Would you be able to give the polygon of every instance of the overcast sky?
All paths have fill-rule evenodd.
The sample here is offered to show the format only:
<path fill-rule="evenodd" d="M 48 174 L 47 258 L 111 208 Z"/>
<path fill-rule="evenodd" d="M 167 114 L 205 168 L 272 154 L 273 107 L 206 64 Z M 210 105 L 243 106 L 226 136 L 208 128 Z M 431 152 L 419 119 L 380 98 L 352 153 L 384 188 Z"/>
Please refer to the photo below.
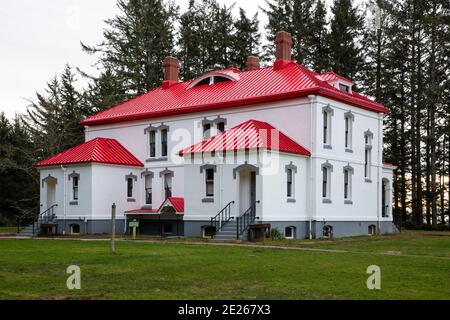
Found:
<path fill-rule="evenodd" d="M 34 99 L 36 90 L 41 91 L 49 79 L 56 74 L 60 73 L 66 63 L 79 67 L 83 70 L 93 70 L 91 66 L 95 61 L 95 57 L 90 56 L 81 51 L 80 41 L 89 44 L 96 44 L 102 40 L 102 31 L 104 27 L 104 20 L 113 16 L 118 12 L 115 0 L 3 0 L 0 9 L 0 110 L 5 112 L 10 119 L 17 112 L 25 112 L 28 103 L 26 99 Z M 250 14 L 254 14 L 263 0 L 242 1 L 218 0 L 228 5 L 236 2 L 235 12 L 240 5 Z M 177 0 L 182 10 L 188 6 L 189 0 Z"/>
<path fill-rule="evenodd" d="M 27 99 L 34 99 L 36 90 L 41 92 L 50 78 L 61 72 L 67 63 L 88 72 L 93 72 L 92 64 L 96 61 L 95 57 L 88 55 L 81 50 L 80 41 L 90 45 L 99 43 L 102 39 L 102 32 L 105 25 L 104 20 L 115 16 L 118 12 L 116 5 L 116 0 L 2 0 L 0 8 L 0 112 L 4 111 L 9 118 L 13 117 L 16 112 L 24 113 L 28 104 Z M 238 14 L 238 8 L 242 7 L 249 15 L 253 15 L 258 10 L 259 6 L 265 6 L 265 0 L 217 0 L 222 4 L 231 5 L 235 2 L 234 13 Z M 175 0 L 182 12 L 186 10 L 189 0 Z M 266 24 L 266 17 L 260 13 L 261 28 Z M 325 0 L 329 6 L 333 0 Z M 84 84 L 81 78 L 80 85 Z"/>

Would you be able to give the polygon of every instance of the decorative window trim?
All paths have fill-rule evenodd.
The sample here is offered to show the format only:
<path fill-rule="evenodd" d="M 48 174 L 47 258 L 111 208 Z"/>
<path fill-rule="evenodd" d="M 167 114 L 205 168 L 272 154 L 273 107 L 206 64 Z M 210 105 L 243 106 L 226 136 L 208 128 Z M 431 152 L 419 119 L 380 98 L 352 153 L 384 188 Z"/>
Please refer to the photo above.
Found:
<path fill-rule="evenodd" d="M 322 112 L 326 112 L 330 114 L 332 116 L 334 116 L 334 110 L 335 109 L 331 108 L 330 104 L 328 104 L 322 108 Z"/>
<path fill-rule="evenodd" d="M 162 177 L 167 175 L 169 177 L 174 177 L 174 171 L 170 170 L 166 167 L 164 170 L 159 172 L 159 177 L 162 178 Z"/>
<path fill-rule="evenodd" d="M 258 175 L 259 175 L 259 168 L 253 165 L 249 164 L 246 162 L 243 164 L 238 166 L 233 169 L 233 179 L 236 179 L 237 173 L 239 171 L 245 169 L 249 169 L 255 171 L 255 174 Z"/>
<path fill-rule="evenodd" d="M 216 125 L 218 123 L 223 122 L 226 127 L 227 123 L 227 119 L 225 118 L 221 118 L 223 117 L 219 116 L 215 119 L 211 121 Z"/>
<path fill-rule="evenodd" d="M 288 197 L 287 199 L 287 203 L 296 203 L 296 199 L 291 197 Z"/>
<path fill-rule="evenodd" d="M 350 120 L 354 121 L 355 117 L 351 110 L 350 110 L 344 114 L 344 117 L 347 118 L 352 119 Z"/>
<path fill-rule="evenodd" d="M 366 136 L 370 138 L 373 138 L 373 134 L 370 130 L 369 128 L 368 130 L 364 132 L 364 136 L 366 137 Z"/>
<path fill-rule="evenodd" d="M 129 172 L 131 173 L 125 176 L 125 181 L 126 181 L 130 178 L 134 180 L 135 181 L 137 181 L 137 176 L 135 175 L 131 172 Z"/>
<path fill-rule="evenodd" d="M 294 165 L 292 161 L 290 163 L 285 166 L 285 173 L 289 172 L 288 171 L 288 169 L 291 169 L 293 173 L 297 173 L 297 166 Z"/>
<path fill-rule="evenodd" d="M 167 161 L 168 159 L 168 158 L 166 155 L 165 157 L 161 157 L 157 158 L 158 157 L 150 158 L 146 159 L 147 164 L 149 162 Z"/>
<path fill-rule="evenodd" d="M 157 131 L 158 129 L 158 127 L 157 126 L 153 126 L 151 123 L 149 126 L 144 129 L 144 134 L 148 134 L 146 133 L 152 131 Z"/>
<path fill-rule="evenodd" d="M 71 201 L 70 200 L 69 205 L 74 206 L 78 205 L 78 201 Z"/>
<path fill-rule="evenodd" d="M 73 177 L 77 177 L 79 182 L 80 180 L 80 174 L 75 172 L 74 170 L 72 173 L 68 175 L 68 180 L 70 181 Z"/>
<path fill-rule="evenodd" d="M 217 166 L 212 164 L 207 164 L 200 166 L 200 173 L 202 173 L 208 169 L 213 169 L 215 174 L 217 171 Z"/>
<path fill-rule="evenodd" d="M 52 176 L 50 175 L 52 174 L 48 174 L 48 176 L 42 179 L 42 188 L 43 188 L 45 183 L 50 182 L 55 182 L 53 183 L 57 184 L 57 178 L 56 178 Z"/>
<path fill-rule="evenodd" d="M 204 203 L 214 203 L 214 197 L 204 197 L 206 198 L 202 198 L 201 202 Z"/>
<path fill-rule="evenodd" d="M 346 170 L 350 172 L 352 174 L 354 174 L 354 168 L 348 163 L 347 165 L 343 167 L 343 172 L 347 171 Z"/>
<path fill-rule="evenodd" d="M 327 160 L 326 162 L 321 165 L 322 170 L 324 168 L 326 168 L 331 170 L 332 173 L 333 171 L 333 165 Z"/>
<path fill-rule="evenodd" d="M 205 117 L 204 118 L 201 122 L 202 128 L 203 130 L 204 125 L 209 124 L 210 124 L 212 128 L 213 123 L 214 125 L 214 120 L 210 120 Z"/>
<path fill-rule="evenodd" d="M 141 178 L 144 177 L 149 176 L 150 174 L 151 178 L 154 178 L 154 172 L 153 172 L 148 169 L 147 169 L 141 173 Z"/>

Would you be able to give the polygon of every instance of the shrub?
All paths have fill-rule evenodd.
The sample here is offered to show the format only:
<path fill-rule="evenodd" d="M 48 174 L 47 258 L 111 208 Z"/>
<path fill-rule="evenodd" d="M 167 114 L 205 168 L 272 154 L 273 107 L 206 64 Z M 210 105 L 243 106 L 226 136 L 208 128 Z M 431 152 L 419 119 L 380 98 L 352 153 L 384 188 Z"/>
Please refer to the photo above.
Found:
<path fill-rule="evenodd" d="M 279 240 L 283 239 L 283 237 L 281 231 L 277 228 L 272 228 L 271 231 L 271 239 L 274 240 Z"/>

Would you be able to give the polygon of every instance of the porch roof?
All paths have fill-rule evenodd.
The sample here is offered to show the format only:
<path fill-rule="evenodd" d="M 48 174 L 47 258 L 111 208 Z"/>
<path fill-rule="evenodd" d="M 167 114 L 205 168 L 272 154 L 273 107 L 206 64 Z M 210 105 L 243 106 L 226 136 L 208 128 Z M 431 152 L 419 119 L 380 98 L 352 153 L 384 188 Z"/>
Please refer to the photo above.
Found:
<path fill-rule="evenodd" d="M 289 153 L 309 156 L 311 152 L 289 137 L 268 123 L 255 120 L 249 120 L 224 132 L 184 149 L 179 152 L 180 156 L 186 154 L 208 152 L 218 152 L 240 150 L 263 149 L 272 150 Z"/>
<path fill-rule="evenodd" d="M 182 197 L 167 197 L 162 203 L 159 207 L 158 209 L 132 209 L 134 210 L 125 211 L 125 214 L 128 215 L 138 214 L 141 215 L 160 215 L 162 212 L 163 214 L 162 209 L 168 205 L 169 205 L 175 209 L 176 214 L 184 214 L 184 198 Z"/>

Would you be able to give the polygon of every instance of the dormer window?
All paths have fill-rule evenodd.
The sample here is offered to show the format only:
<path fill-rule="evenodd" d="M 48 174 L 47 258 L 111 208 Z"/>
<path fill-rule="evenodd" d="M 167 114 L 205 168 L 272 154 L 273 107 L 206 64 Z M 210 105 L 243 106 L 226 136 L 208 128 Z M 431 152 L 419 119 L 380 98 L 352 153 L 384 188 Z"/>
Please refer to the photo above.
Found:
<path fill-rule="evenodd" d="M 212 85 L 218 83 L 224 82 L 237 81 L 239 80 L 239 76 L 237 72 L 233 70 L 229 69 L 224 69 L 226 70 L 222 70 L 210 72 L 201 76 L 195 80 L 194 79 L 188 87 L 188 89 L 190 89 L 198 86 L 207 85 Z"/>
<path fill-rule="evenodd" d="M 339 90 L 349 93 L 350 91 L 350 87 L 348 85 L 341 83 L 339 83 Z"/>

